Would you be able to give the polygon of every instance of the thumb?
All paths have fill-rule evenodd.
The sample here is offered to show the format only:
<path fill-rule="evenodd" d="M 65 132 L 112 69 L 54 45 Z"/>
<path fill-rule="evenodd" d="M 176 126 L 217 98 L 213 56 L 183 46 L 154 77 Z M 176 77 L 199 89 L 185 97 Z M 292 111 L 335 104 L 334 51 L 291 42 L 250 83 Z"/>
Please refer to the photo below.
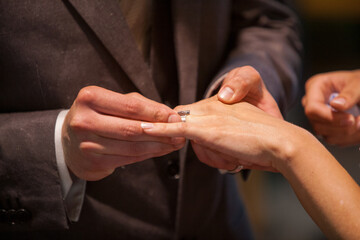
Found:
<path fill-rule="evenodd" d="M 353 81 L 344 87 L 340 92 L 338 96 L 333 99 L 330 103 L 331 106 L 337 110 L 341 111 L 345 111 L 349 109 L 355 105 L 360 102 L 360 81 Z"/>
<path fill-rule="evenodd" d="M 222 102 L 228 104 L 232 104 L 240 102 L 245 97 L 249 94 L 250 90 L 254 94 L 255 98 L 261 98 L 262 92 L 262 80 L 259 73 L 252 67 L 247 66 L 243 67 L 237 68 L 229 72 L 229 73 L 226 77 L 218 94 L 218 99 Z"/>

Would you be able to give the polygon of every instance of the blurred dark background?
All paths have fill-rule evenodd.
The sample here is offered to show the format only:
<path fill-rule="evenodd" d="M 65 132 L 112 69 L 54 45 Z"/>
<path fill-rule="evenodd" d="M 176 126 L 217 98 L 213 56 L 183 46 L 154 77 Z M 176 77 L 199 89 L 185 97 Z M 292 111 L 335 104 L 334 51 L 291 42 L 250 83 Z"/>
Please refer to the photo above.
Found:
<path fill-rule="evenodd" d="M 304 83 L 311 76 L 318 73 L 340 70 L 351 70 L 360 68 L 360 0 L 284 0 L 291 1 L 298 14 L 303 26 L 303 34 L 305 50 L 304 55 L 304 68 L 301 87 L 298 100 L 286 116 L 286 120 L 312 131 L 303 111 L 300 101 L 304 93 Z M 326 238 L 303 209 L 286 180 L 280 174 L 252 171 L 249 180 L 244 183 L 239 177 L 239 187 L 243 194 L 254 229 L 256 239 L 297 240 L 318 240 Z M 360 155 L 359 146 L 343 148 L 328 145 L 323 143 L 360 185 Z"/>

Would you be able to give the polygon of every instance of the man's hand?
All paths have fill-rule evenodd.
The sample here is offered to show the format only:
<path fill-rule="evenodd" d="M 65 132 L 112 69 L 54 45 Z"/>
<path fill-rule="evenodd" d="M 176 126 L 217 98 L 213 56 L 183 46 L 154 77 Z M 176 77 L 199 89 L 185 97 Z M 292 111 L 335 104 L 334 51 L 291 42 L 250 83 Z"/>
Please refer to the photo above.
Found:
<path fill-rule="evenodd" d="M 65 119 L 62 130 L 62 139 L 66 163 L 69 169 L 77 176 L 82 179 L 89 180 L 99 180 L 109 175 L 118 167 L 144 160 L 150 158 L 164 155 L 178 149 L 182 148 L 185 142 L 185 138 L 154 137 L 144 134 L 141 126 L 141 122 L 173 122 L 180 121 L 180 118 L 176 112 L 164 105 L 145 98 L 138 93 L 122 94 L 110 91 L 99 87 L 92 86 L 83 88 L 79 93 Z"/>
<path fill-rule="evenodd" d="M 228 104 L 233 104 L 238 102 L 243 101 L 247 102 L 261 109 L 271 115 L 282 119 L 282 116 L 276 102 L 266 88 L 264 83 L 260 75 L 254 68 L 249 66 L 234 69 L 227 74 L 224 80 L 221 88 L 218 94 L 218 99 L 222 102 Z"/>
<path fill-rule="evenodd" d="M 343 146 L 356 144 L 360 143 L 360 116 L 356 117 L 346 112 L 344 112 L 360 102 L 360 70 L 354 71 L 344 71 L 332 72 L 315 75 L 306 82 L 306 95 L 303 97 L 302 102 L 306 114 L 315 132 L 319 135 L 323 136 L 325 140 L 329 143 Z M 335 92 L 340 94 L 329 103 L 329 96 Z"/>

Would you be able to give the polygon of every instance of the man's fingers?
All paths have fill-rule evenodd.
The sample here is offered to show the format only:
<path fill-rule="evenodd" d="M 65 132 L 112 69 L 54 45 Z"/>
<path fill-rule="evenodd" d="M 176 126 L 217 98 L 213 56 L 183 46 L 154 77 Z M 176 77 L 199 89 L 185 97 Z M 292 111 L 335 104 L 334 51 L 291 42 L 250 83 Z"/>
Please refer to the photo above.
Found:
<path fill-rule="evenodd" d="M 126 156 L 108 155 L 100 154 L 92 152 L 86 155 L 87 160 L 82 167 L 82 178 L 91 181 L 95 181 L 103 178 L 111 174 L 117 167 L 124 166 L 138 162 L 148 159 L 165 155 L 173 151 L 167 151 L 161 152 L 141 155 L 139 156 Z"/>
<path fill-rule="evenodd" d="M 207 117 L 188 115 L 185 122 L 169 123 L 141 123 L 141 127 L 146 134 L 156 137 L 184 137 L 192 140 L 197 138 L 202 132 L 207 130 L 199 126 L 198 122 L 199 123 Z"/>
<path fill-rule="evenodd" d="M 224 103 L 231 104 L 239 102 L 251 91 L 260 99 L 262 92 L 262 80 L 260 74 L 253 68 L 249 66 L 244 66 L 246 67 L 237 68 L 229 72 L 229 73 L 226 77 L 218 94 L 218 99 Z"/>
<path fill-rule="evenodd" d="M 237 68 L 233 70 L 227 75 L 219 92 L 217 96 L 220 101 L 227 104 L 232 104 L 237 103 L 241 101 L 245 101 L 261 109 L 271 115 L 278 118 L 283 119 L 282 115 L 278 107 L 276 102 L 271 95 L 267 90 L 259 73 L 253 68 L 249 66 L 244 66 L 246 67 Z"/>
<path fill-rule="evenodd" d="M 256 102 L 250 99 L 249 100 L 247 99 L 248 97 L 245 98 L 246 101 L 256 106 L 264 111 L 269 114 L 280 119 L 283 119 L 283 117 L 278 106 L 276 102 L 269 92 L 265 89 L 265 91 L 263 91 L 263 97 L 260 101 Z"/>
<path fill-rule="evenodd" d="M 360 129 L 357 129 L 356 125 L 344 127 L 338 126 L 331 126 L 320 123 L 315 123 L 314 125 L 313 123 L 313 128 L 316 133 L 321 135 L 325 137 L 336 137 L 340 139 L 341 139 L 346 136 L 350 136 L 356 133 Z"/>
<path fill-rule="evenodd" d="M 156 102 L 146 98 L 137 93 L 126 94 L 122 94 L 98 87 L 94 86 L 90 86 L 82 89 L 79 93 L 75 103 L 79 105 L 85 105 L 93 109 L 98 112 L 103 114 L 138 120 L 154 122 L 168 122 L 170 115 L 177 113 L 165 105 Z"/>
<path fill-rule="evenodd" d="M 340 137 L 336 136 L 330 136 L 325 138 L 325 141 L 329 143 L 329 144 L 341 146 L 345 146 L 358 145 L 358 144 L 360 141 L 360 130 L 359 132 L 353 135 L 349 136 L 344 136 Z"/>
<path fill-rule="evenodd" d="M 347 84 L 339 93 L 339 95 L 330 102 L 330 105 L 334 108 L 340 111 L 345 111 L 349 109 L 360 102 L 360 75 L 358 80 L 357 78 L 357 81 L 352 81 Z"/>
<path fill-rule="evenodd" d="M 121 140 L 132 141 L 145 141 L 152 142 L 171 143 L 172 139 L 171 138 L 167 138 L 150 136 L 144 133 L 140 125 L 142 123 L 139 121 L 126 119 L 118 117 L 110 116 L 99 114 L 95 112 L 90 112 L 87 114 L 81 114 L 74 116 L 70 119 L 69 126 L 72 132 L 83 133 L 90 133 L 106 138 Z M 86 137 L 89 134 L 85 134 Z"/>
<path fill-rule="evenodd" d="M 185 143 L 184 139 L 176 144 L 168 144 L 156 142 L 136 142 L 120 141 L 111 139 L 103 138 L 98 138 L 97 141 L 85 141 L 81 142 L 80 146 L 80 150 L 84 153 L 95 153 L 105 155 L 111 155 L 127 157 L 135 157 L 150 154 L 157 154 L 165 152 L 171 152 L 179 149 L 183 147 Z"/>
<path fill-rule="evenodd" d="M 305 108 L 305 113 L 310 120 L 316 122 L 341 126 L 353 125 L 355 120 L 353 116 L 350 114 L 343 112 L 337 112 L 333 111 L 330 107 L 322 103 L 316 102 L 311 102 L 313 103 L 308 103 L 306 107 Z"/>

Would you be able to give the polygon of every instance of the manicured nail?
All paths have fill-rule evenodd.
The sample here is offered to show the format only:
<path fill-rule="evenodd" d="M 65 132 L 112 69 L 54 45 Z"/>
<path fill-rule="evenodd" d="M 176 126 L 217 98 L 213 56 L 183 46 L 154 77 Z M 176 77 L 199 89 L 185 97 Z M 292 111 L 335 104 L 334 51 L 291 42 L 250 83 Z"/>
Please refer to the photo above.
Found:
<path fill-rule="evenodd" d="M 180 116 L 173 114 L 171 115 L 170 115 L 168 119 L 168 123 L 180 122 L 181 120 Z"/>
<path fill-rule="evenodd" d="M 360 120 L 359 118 L 356 125 L 358 131 L 359 129 L 360 131 Z"/>
<path fill-rule="evenodd" d="M 226 101 L 230 101 L 233 95 L 234 95 L 234 91 L 229 87 L 226 87 L 220 91 L 219 96 L 222 99 Z"/>
<path fill-rule="evenodd" d="M 334 105 L 335 102 L 335 104 L 340 106 L 344 106 L 346 102 L 346 99 L 342 98 L 343 97 L 339 97 L 334 99 L 331 101 Z"/>
<path fill-rule="evenodd" d="M 142 122 L 141 125 L 142 128 L 145 129 L 150 129 L 154 127 L 154 124 L 150 123 Z"/>

